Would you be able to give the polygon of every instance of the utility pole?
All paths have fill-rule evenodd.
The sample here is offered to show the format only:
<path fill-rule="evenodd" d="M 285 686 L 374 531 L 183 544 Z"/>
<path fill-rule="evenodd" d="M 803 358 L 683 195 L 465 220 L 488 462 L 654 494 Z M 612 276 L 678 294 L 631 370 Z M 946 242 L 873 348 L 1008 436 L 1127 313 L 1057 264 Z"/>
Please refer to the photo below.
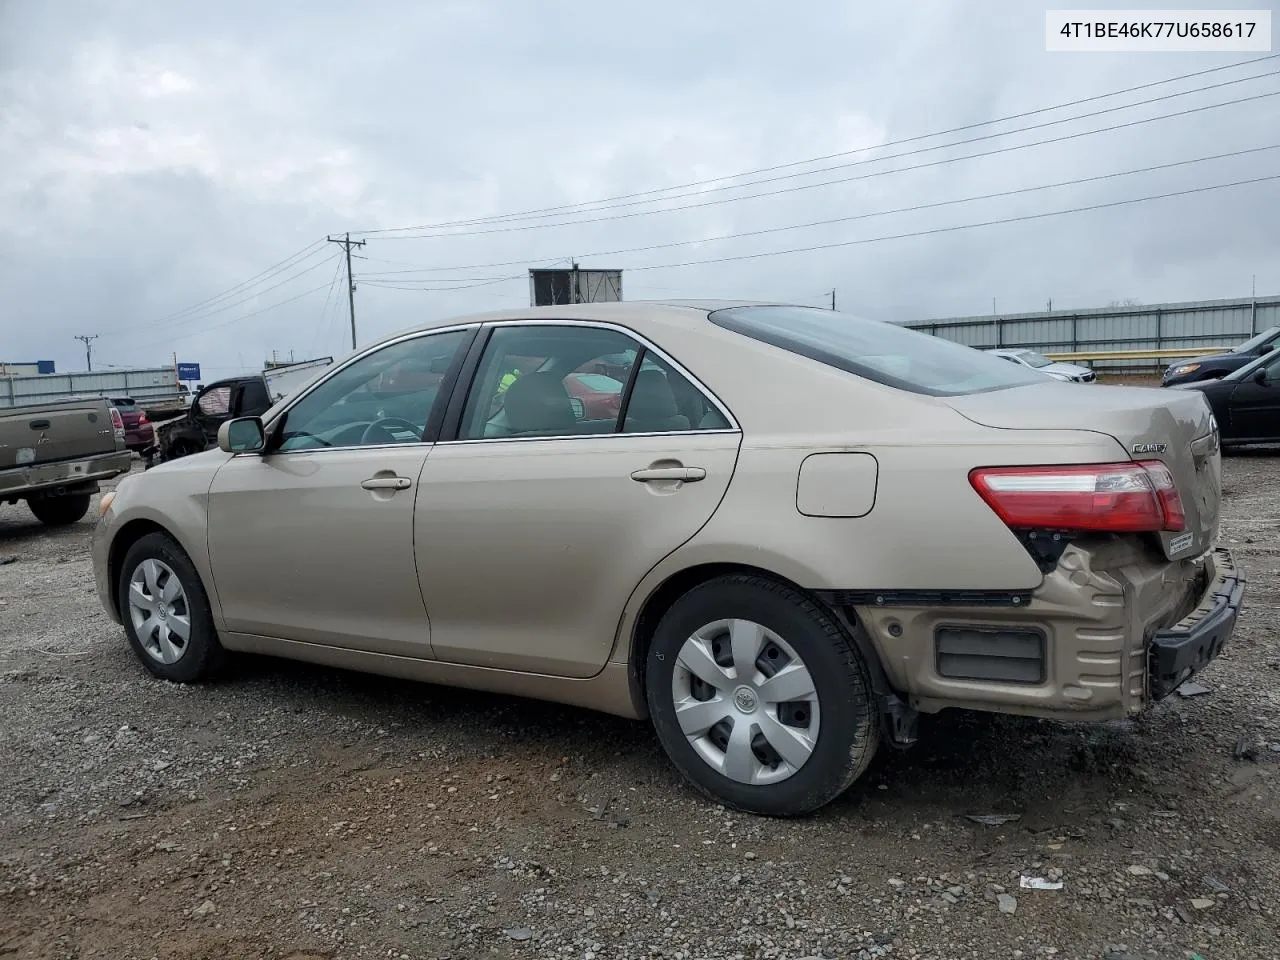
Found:
<path fill-rule="evenodd" d="M 1053 308 L 1052 305 L 1052 298 L 1049 298 L 1047 302 L 1047 311 L 1051 313 Z"/>
<path fill-rule="evenodd" d="M 99 335 L 75 335 L 75 339 L 82 341 L 85 345 L 87 370 L 91 372 L 92 370 L 91 356 L 92 350 L 92 341 L 97 339 Z"/>
<path fill-rule="evenodd" d="M 1252 276 L 1251 287 L 1251 328 L 1253 333 L 1257 334 L 1257 313 L 1256 290 L 1256 274 Z"/>
<path fill-rule="evenodd" d="M 355 284 L 352 271 L 351 250 L 352 246 L 361 247 L 365 246 L 365 240 L 351 241 L 349 231 L 344 238 L 336 239 L 330 236 L 326 240 L 342 245 L 345 251 L 348 280 L 348 286 L 352 349 L 355 350 L 357 346 L 356 326 L 354 304 Z"/>
<path fill-rule="evenodd" d="M 831 292 L 831 310 L 834 311 L 836 310 L 836 291 L 834 288 Z"/>

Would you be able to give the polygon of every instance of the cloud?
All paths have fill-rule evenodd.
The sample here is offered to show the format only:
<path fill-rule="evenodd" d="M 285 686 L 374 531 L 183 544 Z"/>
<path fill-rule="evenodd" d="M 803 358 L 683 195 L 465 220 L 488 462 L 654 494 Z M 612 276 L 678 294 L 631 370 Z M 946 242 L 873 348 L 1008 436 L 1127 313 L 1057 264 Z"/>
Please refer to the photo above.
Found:
<path fill-rule="evenodd" d="M 180 354 L 219 376 L 255 366 L 273 351 L 340 353 L 348 345 L 336 246 L 320 242 L 326 234 L 485 217 L 620 196 L 884 144 L 1231 62 L 1215 55 L 1050 55 L 1043 50 L 1043 10 L 1008 0 L 982 6 L 931 1 L 907 5 L 806 4 L 802 14 L 774 4 L 617 3 L 384 2 L 359 13 L 338 2 L 197 5 L 68 2 L 0 6 L 0 290 L 5 291 L 4 359 L 54 358 L 64 367 L 80 362 L 74 333 L 98 333 L 102 362 L 147 366 Z M 582 264 L 622 267 L 628 297 L 740 295 L 826 302 L 833 287 L 842 306 L 887 319 L 986 312 L 995 296 L 1003 310 L 1090 305 L 1128 297 L 1149 301 L 1221 297 L 1245 290 L 1256 273 L 1260 290 L 1280 289 L 1280 241 L 1261 212 L 1279 208 L 1275 183 L 1073 215 L 726 263 L 642 271 L 640 267 L 933 230 L 1212 184 L 1276 170 L 1276 154 L 1261 154 L 1044 191 L 720 242 L 720 236 L 1094 176 L 1265 144 L 1279 127 L 1280 97 L 904 172 L 900 168 L 1280 89 L 1274 76 L 1085 120 L 749 188 L 700 192 L 662 205 L 672 207 L 848 176 L 844 184 L 643 216 L 644 202 L 597 212 L 600 222 L 526 230 L 527 219 L 415 241 L 372 234 L 356 262 L 361 339 L 402 328 L 423 317 L 528 303 L 524 267 L 575 256 Z M 1267 63 L 1074 108 L 1077 113 L 1276 69 Z M 299 264 L 193 314 L 172 316 L 313 245 Z M 1062 111 L 886 149 L 897 154 L 1070 115 Z M 592 254 L 676 241 L 691 245 L 601 258 Z M 508 262 L 519 265 L 418 274 L 393 271 Z M 476 286 L 474 279 L 507 275 L 514 281 Z M 859 163 L 886 151 L 818 164 Z"/>

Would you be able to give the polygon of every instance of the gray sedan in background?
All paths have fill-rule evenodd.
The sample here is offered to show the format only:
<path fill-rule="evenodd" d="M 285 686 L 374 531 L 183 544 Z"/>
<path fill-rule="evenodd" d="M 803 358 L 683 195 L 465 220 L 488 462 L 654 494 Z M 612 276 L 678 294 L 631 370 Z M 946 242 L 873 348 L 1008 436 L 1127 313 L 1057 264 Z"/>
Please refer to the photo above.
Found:
<path fill-rule="evenodd" d="M 1058 380 L 1070 382 L 1087 383 L 1095 382 L 1096 378 L 1092 369 L 1079 365 L 1054 361 L 1033 350 L 1024 348 L 1003 348 L 988 351 L 1013 363 L 1034 369 L 1041 373 Z"/>

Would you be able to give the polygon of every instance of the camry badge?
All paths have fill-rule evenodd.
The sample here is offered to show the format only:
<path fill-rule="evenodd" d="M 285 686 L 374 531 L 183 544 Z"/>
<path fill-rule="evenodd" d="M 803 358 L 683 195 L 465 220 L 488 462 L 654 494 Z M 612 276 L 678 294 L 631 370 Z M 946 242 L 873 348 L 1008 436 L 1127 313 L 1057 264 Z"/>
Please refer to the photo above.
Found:
<path fill-rule="evenodd" d="M 1162 442 L 1145 442 L 1132 444 L 1131 451 L 1134 454 L 1161 454 L 1167 451 L 1167 444 Z"/>

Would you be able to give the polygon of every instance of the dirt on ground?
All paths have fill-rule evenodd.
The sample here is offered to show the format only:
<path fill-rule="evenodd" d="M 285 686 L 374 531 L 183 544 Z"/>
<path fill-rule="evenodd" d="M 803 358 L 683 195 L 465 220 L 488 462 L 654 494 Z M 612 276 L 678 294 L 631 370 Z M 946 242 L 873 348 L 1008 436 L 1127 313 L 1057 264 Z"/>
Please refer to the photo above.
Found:
<path fill-rule="evenodd" d="M 1089 726 L 957 713 L 926 719 L 917 748 L 884 752 L 849 793 L 810 819 L 779 821 L 731 813 L 693 793 L 669 765 L 647 725 L 547 704 L 402 682 L 261 658 L 244 658 L 219 685 L 183 687 L 151 679 L 99 606 L 86 553 L 92 519 L 58 531 L 43 529 L 20 507 L 0 508 L 0 958 L 288 958 L 784 958 L 1185 958 L 1257 960 L 1280 956 L 1280 657 L 1275 630 L 1280 606 L 1280 460 L 1268 455 L 1226 458 L 1224 535 L 1250 579 L 1247 608 L 1227 652 L 1199 678 L 1206 691 L 1165 700 L 1139 721 Z"/>

